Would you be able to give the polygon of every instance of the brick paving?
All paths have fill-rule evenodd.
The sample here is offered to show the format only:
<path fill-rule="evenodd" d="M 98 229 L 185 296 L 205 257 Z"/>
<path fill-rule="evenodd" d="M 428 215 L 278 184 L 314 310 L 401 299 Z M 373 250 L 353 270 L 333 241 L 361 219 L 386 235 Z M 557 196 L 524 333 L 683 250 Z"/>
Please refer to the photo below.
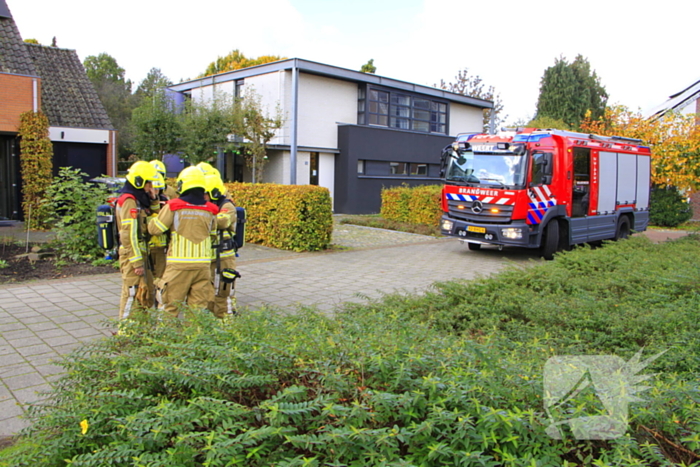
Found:
<path fill-rule="evenodd" d="M 237 284 L 237 296 L 240 309 L 269 305 L 292 310 L 299 305 L 312 306 L 329 313 L 346 301 L 360 301 L 396 291 L 420 292 L 427 290 L 433 282 L 454 279 L 471 279 L 538 260 L 536 252 L 521 250 L 503 250 L 486 247 L 479 251 L 470 251 L 456 239 L 437 238 L 342 224 L 334 231 L 333 243 L 348 250 L 337 249 L 330 252 L 298 253 L 277 250 L 248 244 L 242 249 L 237 268 L 243 276 Z M 111 335 L 114 330 L 106 321 L 117 317 L 120 288 L 120 274 L 109 274 L 0 286 L 0 439 L 14 434 L 28 424 L 22 417 L 27 403 L 40 400 L 42 391 L 47 391 L 64 370 L 57 364 L 61 357 L 86 342 Z M 650 235 L 660 241 L 678 236 L 675 232 L 654 231 Z"/>

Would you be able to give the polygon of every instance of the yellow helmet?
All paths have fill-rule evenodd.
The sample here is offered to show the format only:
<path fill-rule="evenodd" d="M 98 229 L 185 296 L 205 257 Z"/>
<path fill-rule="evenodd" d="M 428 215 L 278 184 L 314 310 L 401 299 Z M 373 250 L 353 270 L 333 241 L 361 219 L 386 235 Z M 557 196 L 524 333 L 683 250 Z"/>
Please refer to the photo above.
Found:
<path fill-rule="evenodd" d="M 159 173 L 165 178 L 166 174 L 166 167 L 164 163 L 162 161 L 158 160 L 152 160 L 151 159 L 150 164 L 154 166 Z"/>
<path fill-rule="evenodd" d="M 148 181 L 155 182 L 159 179 L 162 180 L 162 176 L 157 171 L 154 166 L 144 161 L 136 161 L 129 169 L 126 175 L 126 179 L 137 189 L 143 189 Z"/>
<path fill-rule="evenodd" d="M 210 164 L 206 162 L 199 162 L 196 167 L 200 168 L 205 175 L 213 173 L 220 177 L 221 177 L 220 172 L 214 167 Z"/>
<path fill-rule="evenodd" d="M 226 195 L 226 189 L 221 177 L 213 173 L 208 173 L 210 174 L 205 174 L 205 185 L 206 183 L 205 191 L 209 196 L 213 200 L 218 200 Z"/>
<path fill-rule="evenodd" d="M 190 166 L 181 171 L 177 179 L 177 190 L 179 193 L 183 193 L 193 188 L 201 188 L 206 189 L 205 179 L 205 175 L 198 167 Z"/>
<path fill-rule="evenodd" d="M 161 190 L 165 188 L 165 180 L 162 174 L 161 173 L 157 173 L 157 178 L 154 180 L 152 182 L 153 187 L 157 189 Z"/>

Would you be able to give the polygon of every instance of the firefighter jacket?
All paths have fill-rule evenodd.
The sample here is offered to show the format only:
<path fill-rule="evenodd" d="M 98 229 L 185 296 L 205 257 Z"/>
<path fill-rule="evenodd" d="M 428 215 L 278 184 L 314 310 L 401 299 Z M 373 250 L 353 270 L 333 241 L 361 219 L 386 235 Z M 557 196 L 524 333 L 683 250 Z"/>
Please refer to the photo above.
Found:
<path fill-rule="evenodd" d="M 167 255 L 167 264 L 209 264 L 211 257 L 211 232 L 216 224 L 216 216 L 219 211 L 217 206 L 208 202 L 204 205 L 197 205 L 191 204 L 181 199 L 169 200 L 161 210 L 158 216 L 150 221 L 148 225 L 149 234 L 156 235 L 163 234 L 169 230 L 171 234 L 171 239 Z"/>
<path fill-rule="evenodd" d="M 117 198 L 116 205 L 116 215 L 119 232 L 120 249 L 119 252 L 120 257 L 127 258 L 130 264 L 135 268 L 140 268 L 144 266 L 144 255 L 146 251 L 146 218 L 150 211 L 141 207 L 133 194 L 127 193 L 123 193 Z M 157 209 L 158 205 L 154 205 L 150 208 Z"/>
<path fill-rule="evenodd" d="M 172 200 L 178 198 L 178 194 L 176 190 L 171 186 L 166 184 L 164 191 L 163 189 L 163 194 L 170 200 Z"/>
<path fill-rule="evenodd" d="M 233 234 L 232 230 L 235 229 L 237 220 L 237 213 L 236 208 L 232 201 L 227 197 L 219 207 L 220 211 L 217 215 L 217 231 L 213 232 L 216 236 L 218 244 L 223 239 L 224 248 L 220 252 L 220 258 L 235 257 L 237 251 L 233 247 Z M 212 260 L 216 260 L 216 248 L 212 252 Z"/>

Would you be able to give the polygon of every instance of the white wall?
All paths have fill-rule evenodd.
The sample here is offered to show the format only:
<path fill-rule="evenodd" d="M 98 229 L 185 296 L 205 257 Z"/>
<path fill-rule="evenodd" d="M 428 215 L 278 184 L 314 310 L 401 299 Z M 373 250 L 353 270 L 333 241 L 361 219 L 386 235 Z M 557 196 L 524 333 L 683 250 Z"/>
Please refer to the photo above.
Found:
<path fill-rule="evenodd" d="M 328 188 L 330 192 L 331 200 L 333 199 L 334 191 L 335 155 L 327 153 L 319 153 L 319 186 Z"/>
<path fill-rule="evenodd" d="M 306 151 L 297 151 L 297 162 L 296 181 L 298 185 L 305 185 L 309 184 L 310 180 L 310 153 Z M 287 153 L 290 158 L 292 154 Z"/>
<path fill-rule="evenodd" d="M 278 105 L 282 112 L 282 116 L 284 120 L 284 127 L 277 131 L 276 135 L 268 144 L 290 144 L 289 135 L 291 106 L 285 108 L 285 103 L 287 99 L 286 95 L 289 91 L 288 87 L 285 81 L 285 73 L 280 71 L 247 78 L 244 80 L 243 93 L 253 92 L 259 97 L 263 113 L 272 118 L 276 117 Z"/>
<path fill-rule="evenodd" d="M 449 105 L 449 134 L 455 136 L 460 133 L 467 132 L 483 132 L 483 113 L 481 109 L 453 102 Z"/>
<path fill-rule="evenodd" d="M 304 73 L 300 73 L 299 86 L 299 103 L 298 116 L 299 120 L 298 135 L 298 145 L 323 148 L 338 148 L 337 133 L 337 122 L 353 124 L 357 124 L 358 94 L 358 84 Z"/>
<path fill-rule="evenodd" d="M 87 129 L 60 127 L 49 127 L 49 139 L 54 142 L 68 142 L 87 143 L 108 144 L 110 141 L 110 130 Z"/>

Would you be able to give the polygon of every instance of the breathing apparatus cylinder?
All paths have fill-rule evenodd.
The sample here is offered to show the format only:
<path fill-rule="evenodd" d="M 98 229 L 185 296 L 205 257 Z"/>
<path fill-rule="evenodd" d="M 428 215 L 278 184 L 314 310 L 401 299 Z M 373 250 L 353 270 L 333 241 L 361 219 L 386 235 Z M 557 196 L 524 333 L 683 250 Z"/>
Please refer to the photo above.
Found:
<path fill-rule="evenodd" d="M 97 209 L 97 216 L 96 221 L 97 227 L 98 243 L 100 247 L 106 250 L 112 250 L 115 246 L 115 229 L 114 224 L 115 222 L 113 208 L 108 204 L 102 204 Z"/>

